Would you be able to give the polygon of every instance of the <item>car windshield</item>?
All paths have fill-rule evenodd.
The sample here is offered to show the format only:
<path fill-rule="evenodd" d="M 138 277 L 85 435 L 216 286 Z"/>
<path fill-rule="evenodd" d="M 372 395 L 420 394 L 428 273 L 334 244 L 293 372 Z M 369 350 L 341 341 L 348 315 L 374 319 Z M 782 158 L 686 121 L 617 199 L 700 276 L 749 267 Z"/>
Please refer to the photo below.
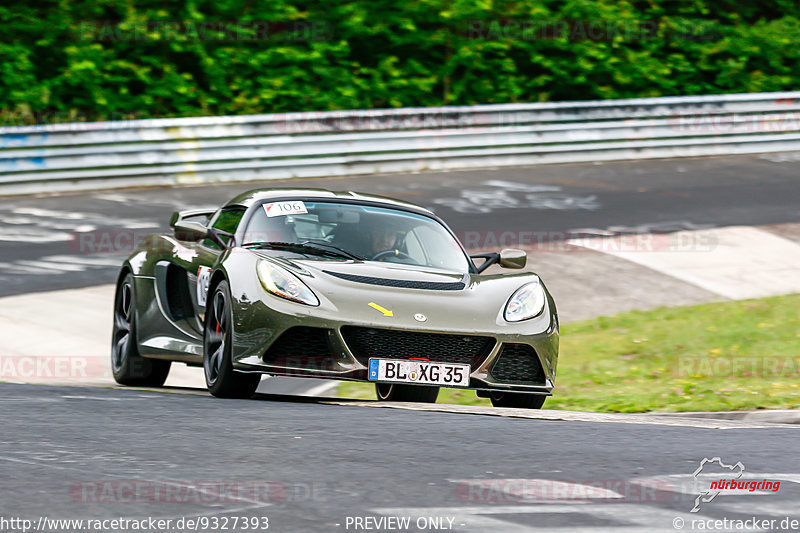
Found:
<path fill-rule="evenodd" d="M 329 256 L 349 256 L 369 260 L 421 266 L 450 271 L 467 272 L 469 268 L 468 260 L 459 244 L 447 229 L 434 219 L 421 215 L 395 209 L 353 204 L 293 200 L 268 203 L 261 205 L 249 222 L 242 242 L 247 246 L 263 245 L 295 252 Z M 301 244 L 305 246 L 289 246 Z"/>

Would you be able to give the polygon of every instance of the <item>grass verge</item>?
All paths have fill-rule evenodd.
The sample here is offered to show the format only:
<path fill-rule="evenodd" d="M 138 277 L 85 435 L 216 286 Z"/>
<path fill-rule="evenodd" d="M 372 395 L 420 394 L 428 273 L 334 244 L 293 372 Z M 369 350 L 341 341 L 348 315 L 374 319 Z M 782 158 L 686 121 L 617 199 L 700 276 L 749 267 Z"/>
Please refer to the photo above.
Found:
<path fill-rule="evenodd" d="M 632 312 L 562 325 L 559 364 L 554 396 L 547 400 L 545 408 L 602 412 L 707 411 L 794 408 L 800 407 L 800 294 L 769 298 Z M 474 391 L 442 389 L 437 402 L 476 405 L 490 405 L 488 400 L 477 398 Z M 374 399 L 374 386 L 362 383 L 342 383 L 339 388 L 339 397 Z"/>

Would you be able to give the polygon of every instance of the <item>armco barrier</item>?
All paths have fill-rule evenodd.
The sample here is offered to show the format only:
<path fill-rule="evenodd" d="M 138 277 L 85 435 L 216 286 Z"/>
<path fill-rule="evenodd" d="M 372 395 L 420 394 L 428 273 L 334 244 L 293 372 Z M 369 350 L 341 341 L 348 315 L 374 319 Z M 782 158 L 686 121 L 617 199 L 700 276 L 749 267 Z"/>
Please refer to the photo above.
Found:
<path fill-rule="evenodd" d="M 135 186 L 259 180 L 556 163 L 776 152 L 800 150 L 800 91 L 794 92 L 669 97 L 620 100 L 321 112 L 59 124 L 0 128 L 0 194 L 17 194 Z"/>

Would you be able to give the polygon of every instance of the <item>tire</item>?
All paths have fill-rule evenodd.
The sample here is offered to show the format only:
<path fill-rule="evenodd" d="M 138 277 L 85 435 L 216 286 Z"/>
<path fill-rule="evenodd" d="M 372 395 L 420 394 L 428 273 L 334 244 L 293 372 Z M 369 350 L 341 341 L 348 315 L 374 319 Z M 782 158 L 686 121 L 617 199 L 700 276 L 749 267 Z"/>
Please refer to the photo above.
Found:
<path fill-rule="evenodd" d="M 520 393 L 496 392 L 492 392 L 490 395 L 491 404 L 495 407 L 521 408 L 534 409 L 541 409 L 547 397 L 543 395 Z"/>
<path fill-rule="evenodd" d="M 230 291 L 227 281 L 222 281 L 214 288 L 213 295 L 208 299 L 209 303 L 206 312 L 204 330 L 204 348 L 203 365 L 207 388 L 213 396 L 221 398 L 248 398 L 253 395 L 260 381 L 261 375 L 238 372 L 232 368 L 232 311 Z"/>
<path fill-rule="evenodd" d="M 166 360 L 144 358 L 139 355 L 136 328 L 136 305 L 134 284 L 132 274 L 128 273 L 118 284 L 115 297 L 114 310 L 114 321 L 112 331 L 111 362 L 112 374 L 117 383 L 130 386 L 159 387 L 163 385 L 169 373 L 171 362 Z"/>
<path fill-rule="evenodd" d="M 439 387 L 431 386 L 408 385 L 398 384 L 376 383 L 376 394 L 379 401 L 413 402 L 420 403 L 435 403 L 439 392 Z"/>

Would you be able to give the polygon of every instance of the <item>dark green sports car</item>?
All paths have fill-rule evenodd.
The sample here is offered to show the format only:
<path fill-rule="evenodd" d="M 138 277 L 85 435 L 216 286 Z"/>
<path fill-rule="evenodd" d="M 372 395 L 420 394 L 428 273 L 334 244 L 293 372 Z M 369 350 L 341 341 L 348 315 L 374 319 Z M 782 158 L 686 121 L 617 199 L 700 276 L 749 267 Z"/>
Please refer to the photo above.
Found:
<path fill-rule="evenodd" d="M 380 400 L 434 402 L 440 386 L 474 389 L 497 406 L 540 408 L 553 389 L 558 353 L 558 322 L 554 301 L 535 273 L 483 274 L 492 263 L 516 270 L 525 267 L 526 253 L 515 249 L 469 256 L 452 232 L 434 213 L 417 205 L 367 194 L 307 189 L 268 189 L 245 192 L 218 209 L 176 212 L 170 220 L 174 233 L 151 236 L 124 262 L 117 281 L 112 346 L 112 371 L 117 382 L 128 385 L 161 386 L 173 361 L 204 367 L 208 390 L 218 397 L 250 397 L 263 374 L 374 382 Z"/>

